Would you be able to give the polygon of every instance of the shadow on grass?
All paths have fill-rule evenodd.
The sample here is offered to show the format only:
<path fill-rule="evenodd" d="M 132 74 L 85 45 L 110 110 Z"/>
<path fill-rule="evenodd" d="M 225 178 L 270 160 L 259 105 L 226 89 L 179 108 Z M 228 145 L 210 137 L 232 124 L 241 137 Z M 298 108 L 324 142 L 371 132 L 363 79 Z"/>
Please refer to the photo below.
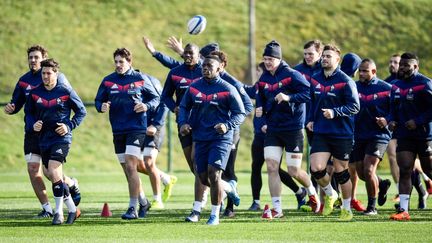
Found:
<path fill-rule="evenodd" d="M 133 225 L 146 224 L 185 224 L 184 220 L 191 210 L 179 209 L 153 210 L 149 211 L 147 217 L 143 219 L 131 220 L 123 220 L 119 217 L 124 213 L 122 210 L 112 210 L 114 216 L 107 218 L 100 217 L 100 209 L 87 209 L 77 221 L 74 225 L 81 226 L 107 226 L 129 224 Z M 51 227 L 51 219 L 38 219 L 32 218 L 38 213 L 35 211 L 25 211 L 21 210 L 18 214 L 15 210 L 0 210 L 0 227 Z M 271 220 L 269 223 L 278 223 L 302 224 L 306 222 L 313 223 L 333 223 L 338 222 L 339 210 L 335 210 L 330 216 L 323 216 L 310 213 L 292 210 L 284 210 L 284 218 Z M 257 211 L 253 212 L 245 210 L 235 210 L 236 216 L 233 218 L 225 218 L 221 216 L 221 219 L 224 224 L 247 223 L 253 223 L 264 222 L 261 218 L 261 211 Z M 355 212 L 353 222 L 390 222 L 389 217 L 395 211 L 388 209 L 379 210 L 379 214 L 375 216 L 365 216 Z M 416 222 L 428 222 L 432 221 L 432 210 L 410 210 L 411 221 Z M 202 214 L 202 221 L 209 217 L 209 211 L 205 210 Z"/>

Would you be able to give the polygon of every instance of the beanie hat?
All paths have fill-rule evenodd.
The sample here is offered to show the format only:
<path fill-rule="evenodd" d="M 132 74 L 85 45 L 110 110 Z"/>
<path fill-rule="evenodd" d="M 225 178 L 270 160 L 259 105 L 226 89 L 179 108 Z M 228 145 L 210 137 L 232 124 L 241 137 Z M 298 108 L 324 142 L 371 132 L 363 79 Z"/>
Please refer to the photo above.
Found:
<path fill-rule="evenodd" d="M 340 69 L 346 74 L 351 77 L 353 77 L 358 69 L 360 65 L 362 60 L 361 59 L 357 54 L 353 53 L 348 53 L 344 55 L 341 65 Z"/>
<path fill-rule="evenodd" d="M 205 46 L 201 48 L 200 53 L 203 57 L 204 57 L 208 56 L 211 52 L 215 51 L 219 51 L 219 47 L 218 43 L 210 43 Z"/>
<path fill-rule="evenodd" d="M 273 40 L 271 42 L 267 44 L 264 50 L 263 56 L 268 56 L 280 59 L 282 59 L 282 52 L 280 44 L 277 41 Z"/>

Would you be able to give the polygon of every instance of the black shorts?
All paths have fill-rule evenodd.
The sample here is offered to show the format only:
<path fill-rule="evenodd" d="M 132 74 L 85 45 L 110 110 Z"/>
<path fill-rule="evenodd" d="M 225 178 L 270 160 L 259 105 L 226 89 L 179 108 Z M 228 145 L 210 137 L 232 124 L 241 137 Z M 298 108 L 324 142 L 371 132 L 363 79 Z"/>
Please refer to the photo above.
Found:
<path fill-rule="evenodd" d="M 264 147 L 273 146 L 280 147 L 284 147 L 286 152 L 302 153 L 303 151 L 303 142 L 304 138 L 302 130 L 298 130 L 292 131 L 274 132 L 270 132 L 266 133 L 264 144 Z"/>
<path fill-rule="evenodd" d="M 49 160 L 53 160 L 57 161 L 61 163 L 65 163 L 66 162 L 66 158 L 68 154 L 70 148 L 70 144 L 55 144 L 50 147 L 46 148 L 41 148 L 41 152 L 42 162 L 46 169 L 48 166 Z"/>
<path fill-rule="evenodd" d="M 158 128 L 154 136 L 150 136 L 146 135 L 144 141 L 144 147 L 151 148 L 155 148 L 159 151 L 161 149 L 165 134 L 165 126 L 162 126 L 159 130 Z"/>
<path fill-rule="evenodd" d="M 117 154 L 124 154 L 126 151 L 126 146 L 135 146 L 141 148 L 139 149 L 143 148 L 145 137 L 145 133 L 129 133 L 127 134 L 121 134 L 113 135 L 113 141 L 116 155 Z"/>
<path fill-rule="evenodd" d="M 24 138 L 24 153 L 25 155 L 30 154 L 34 154 L 41 155 L 41 152 L 39 144 L 39 137 L 37 133 L 35 133 L 29 132 L 31 133 L 26 132 Z"/>
<path fill-rule="evenodd" d="M 310 153 L 324 152 L 328 152 L 335 158 L 339 160 L 348 161 L 353 147 L 353 139 L 345 139 L 335 138 L 320 134 L 314 134 L 313 137 L 311 149 Z"/>
<path fill-rule="evenodd" d="M 411 152 L 419 156 L 420 157 L 427 157 L 432 155 L 432 140 L 427 140 L 407 139 L 397 139 L 397 143 L 396 152 L 400 152 L 407 151 Z"/>
<path fill-rule="evenodd" d="M 193 141 L 192 136 L 192 132 L 185 136 L 182 136 L 180 133 L 180 129 L 178 126 L 178 135 L 182 148 L 186 148 L 187 147 L 192 146 Z"/>
<path fill-rule="evenodd" d="M 351 152 L 350 159 L 350 163 L 354 163 L 356 162 L 363 161 L 366 154 L 367 155 L 374 156 L 382 160 L 383 157 L 388 145 L 388 142 L 373 140 L 375 139 L 370 139 L 372 140 L 357 140 L 354 142 L 353 151 Z"/>

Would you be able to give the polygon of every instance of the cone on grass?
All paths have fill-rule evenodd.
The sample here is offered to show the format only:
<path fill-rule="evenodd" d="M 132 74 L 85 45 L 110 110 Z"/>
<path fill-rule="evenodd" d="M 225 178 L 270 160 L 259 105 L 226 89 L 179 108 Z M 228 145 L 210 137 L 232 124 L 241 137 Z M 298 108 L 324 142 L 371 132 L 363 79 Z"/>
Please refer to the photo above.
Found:
<path fill-rule="evenodd" d="M 112 213 L 109 208 L 108 203 L 104 203 L 103 208 L 101 213 L 101 217 L 111 217 L 112 215 Z"/>
<path fill-rule="evenodd" d="M 270 220 L 272 219 L 272 215 L 271 210 L 268 204 L 266 204 L 264 208 L 264 211 L 261 218 L 266 220 Z"/>

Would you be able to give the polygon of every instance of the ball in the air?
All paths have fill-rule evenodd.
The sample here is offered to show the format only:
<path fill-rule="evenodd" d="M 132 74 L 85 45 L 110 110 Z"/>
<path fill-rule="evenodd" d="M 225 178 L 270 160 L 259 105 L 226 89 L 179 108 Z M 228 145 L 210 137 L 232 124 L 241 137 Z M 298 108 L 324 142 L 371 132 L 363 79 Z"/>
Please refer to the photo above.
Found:
<path fill-rule="evenodd" d="M 200 34 L 201 33 L 205 30 L 207 21 L 205 17 L 201 15 L 196 15 L 189 20 L 187 26 L 189 34 L 196 35 Z"/>

